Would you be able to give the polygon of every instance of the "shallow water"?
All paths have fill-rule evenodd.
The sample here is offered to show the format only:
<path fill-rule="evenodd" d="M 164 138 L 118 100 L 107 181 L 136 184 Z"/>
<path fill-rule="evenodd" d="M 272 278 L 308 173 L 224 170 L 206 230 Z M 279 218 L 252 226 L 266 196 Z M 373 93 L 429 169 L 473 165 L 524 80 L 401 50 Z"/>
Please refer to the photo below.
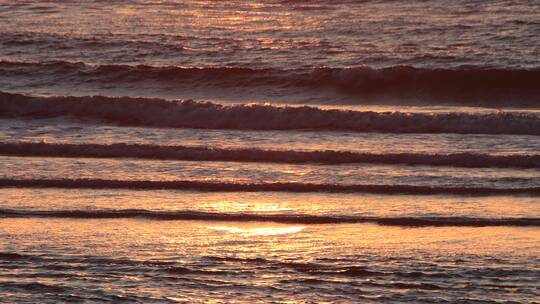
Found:
<path fill-rule="evenodd" d="M 25 252 L 0 254 L 4 301 L 24 301 L 33 296 L 45 297 L 45 301 L 80 301 L 195 302 L 207 299 L 219 302 L 282 302 L 290 301 L 303 303 L 318 302 L 432 302 L 435 297 L 443 297 L 453 302 L 487 302 L 491 301 L 530 302 L 538 298 L 538 228 L 491 227 L 487 228 L 412 228 L 386 227 L 366 224 L 301 226 L 276 224 L 167 221 L 163 222 L 140 219 L 117 220 L 23 219 L 3 219 L 3 237 L 18 240 L 5 247 L 4 252 Z"/>

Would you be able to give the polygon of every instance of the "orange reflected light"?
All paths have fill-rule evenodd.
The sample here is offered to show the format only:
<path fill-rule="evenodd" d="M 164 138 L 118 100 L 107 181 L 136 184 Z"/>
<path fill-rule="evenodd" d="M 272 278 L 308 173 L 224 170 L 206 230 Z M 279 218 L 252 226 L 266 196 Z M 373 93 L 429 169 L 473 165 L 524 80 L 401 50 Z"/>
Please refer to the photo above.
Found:
<path fill-rule="evenodd" d="M 300 226 L 278 227 L 267 227 L 249 228 L 245 228 L 226 226 L 211 226 L 207 227 L 214 230 L 221 231 L 238 234 L 245 236 L 273 235 L 290 234 L 299 232 L 305 229 L 305 226 Z"/>

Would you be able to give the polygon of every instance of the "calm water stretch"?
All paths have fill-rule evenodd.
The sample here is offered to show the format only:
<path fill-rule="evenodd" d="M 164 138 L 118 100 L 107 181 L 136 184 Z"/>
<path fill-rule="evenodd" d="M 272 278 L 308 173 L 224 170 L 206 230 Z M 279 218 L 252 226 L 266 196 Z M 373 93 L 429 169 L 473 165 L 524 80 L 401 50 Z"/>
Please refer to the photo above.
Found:
<path fill-rule="evenodd" d="M 0 1 L 0 303 L 540 303 L 540 1 L 446 1 L 364 0 L 166 1 L 134 0 L 102 1 Z"/>

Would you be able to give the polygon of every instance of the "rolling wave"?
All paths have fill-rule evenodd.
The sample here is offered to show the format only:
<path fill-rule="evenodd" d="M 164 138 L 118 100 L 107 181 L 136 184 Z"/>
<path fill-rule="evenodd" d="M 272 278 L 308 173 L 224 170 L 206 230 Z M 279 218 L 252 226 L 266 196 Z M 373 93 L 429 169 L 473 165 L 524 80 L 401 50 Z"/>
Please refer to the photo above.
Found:
<path fill-rule="evenodd" d="M 0 178 L 0 188 L 13 187 L 95 189 L 143 189 L 147 190 L 158 189 L 187 190 L 214 192 L 286 192 L 303 193 L 312 192 L 345 193 L 403 194 L 426 195 L 442 194 L 461 195 L 498 195 L 507 194 L 540 195 L 540 187 L 514 188 L 464 187 L 449 187 L 406 185 L 381 185 L 359 184 L 323 184 L 286 182 L 264 183 L 244 183 L 209 181 L 187 180 L 166 181 L 134 180 L 75 179 L 16 179 Z"/>
<path fill-rule="evenodd" d="M 481 218 L 459 217 L 383 217 L 349 216 L 307 215 L 271 214 L 233 213 L 216 213 L 192 211 L 154 211 L 134 209 L 122 210 L 68 210 L 46 211 L 23 211 L 7 209 L 0 209 L 0 217 L 7 218 L 21 217 L 70 218 L 100 219 L 129 218 L 143 218 L 157 220 L 190 220 L 213 221 L 239 221 L 244 222 L 248 221 L 305 224 L 328 224 L 351 223 L 374 223 L 382 225 L 401 226 L 540 226 L 540 218 Z"/>
<path fill-rule="evenodd" d="M 223 105 L 209 102 L 181 101 L 171 101 L 156 99 L 121 97 L 117 98 L 100 96 L 84 97 L 36 97 L 0 92 L 0 117 L 9 118 L 19 117 L 34 118 L 42 118 L 66 116 L 95 121 L 122 125 L 173 128 L 230 129 L 267 130 L 334 130 L 362 132 L 412 133 L 507 134 L 540 135 L 540 117 L 534 114 L 501 112 L 485 114 L 463 113 L 414 113 L 337 110 L 333 109 L 329 110 L 305 106 L 299 107 L 263 105 L 259 104 Z"/>
<path fill-rule="evenodd" d="M 496 155 L 469 153 L 441 154 L 401 153 L 392 153 L 382 154 L 324 150 L 325 151 L 304 151 L 266 150 L 255 148 L 235 149 L 188 146 L 167 146 L 119 143 L 106 145 L 96 144 L 71 144 L 38 142 L 34 143 L 24 142 L 16 143 L 0 143 L 0 155 L 17 156 L 66 157 L 115 158 L 134 158 L 168 160 L 209 161 L 262 162 L 299 164 L 304 163 L 313 163 L 333 165 L 355 163 L 420 165 L 464 167 L 473 168 L 489 167 L 512 168 L 540 168 L 540 155 Z"/>
<path fill-rule="evenodd" d="M 229 88 L 241 88 L 270 87 L 278 89 L 292 89 L 296 91 L 311 92 L 316 95 L 333 92 L 363 100 L 384 98 L 389 99 L 437 102 L 457 102 L 477 105 L 479 101 L 492 106 L 525 104 L 530 105 L 540 105 L 540 88 L 537 81 L 540 77 L 540 69 L 515 69 L 511 70 L 475 67 L 464 67 L 453 69 L 439 69 L 417 68 L 410 66 L 396 66 L 379 69 L 369 67 L 292 69 L 229 67 L 191 67 L 134 65 L 89 65 L 79 62 L 75 63 L 62 61 L 46 62 L 18 62 L 0 61 L 0 73 L 12 77 L 29 77 L 45 79 L 51 83 L 65 82 L 81 84 L 87 83 L 103 83 L 121 85 L 143 83 L 150 87 L 157 84 L 166 89 L 172 89 L 184 86 L 199 86 Z"/>

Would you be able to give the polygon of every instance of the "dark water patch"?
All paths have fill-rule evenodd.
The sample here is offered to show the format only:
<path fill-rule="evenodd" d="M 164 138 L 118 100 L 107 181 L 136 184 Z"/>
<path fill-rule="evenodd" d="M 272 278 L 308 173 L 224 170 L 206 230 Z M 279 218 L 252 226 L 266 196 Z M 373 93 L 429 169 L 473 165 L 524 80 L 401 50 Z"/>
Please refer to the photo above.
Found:
<path fill-rule="evenodd" d="M 520 276 L 527 277 L 527 276 L 536 277 L 540 279 L 540 270 L 528 269 L 521 268 L 517 269 L 494 268 L 488 267 L 484 267 L 482 268 L 476 268 L 468 269 L 464 270 L 464 274 L 472 276 L 488 278 L 495 278 L 499 279 L 504 278 L 508 278 L 519 279 Z"/>
<path fill-rule="evenodd" d="M 334 283 L 331 281 L 322 279 L 310 278 L 301 278 L 299 279 L 288 279 L 280 280 L 279 283 L 286 284 L 298 284 L 305 285 L 303 284 L 312 285 L 321 285 Z"/>
<path fill-rule="evenodd" d="M 0 282 L 0 290 L 15 292 L 20 292 L 40 294 L 47 293 L 54 293 L 52 294 L 69 292 L 71 289 L 70 287 L 62 285 L 57 285 L 49 284 L 34 282 L 9 282 L 3 281 L 5 282 Z"/>
<path fill-rule="evenodd" d="M 261 258 L 249 258 L 229 257 L 210 256 L 206 256 L 201 258 L 211 261 L 220 262 L 225 262 L 225 263 L 229 262 L 236 263 L 257 264 L 263 264 L 268 263 L 271 261 Z"/>
<path fill-rule="evenodd" d="M 20 254 L 16 253 L 4 252 L 0 252 L 0 260 L 7 261 L 14 261 L 27 260 L 31 258 L 30 256 Z"/>
<path fill-rule="evenodd" d="M 368 285 L 373 287 L 377 287 L 386 289 L 388 288 L 395 289 L 418 290 L 432 291 L 450 289 L 447 287 L 443 287 L 436 284 L 428 283 L 401 282 L 376 283 L 374 282 L 366 282 L 362 284 Z"/>
<path fill-rule="evenodd" d="M 213 276 L 238 275 L 245 273 L 249 273 L 244 271 L 220 270 L 216 270 L 204 269 L 200 267 L 196 268 L 192 267 L 174 266 L 176 267 L 170 267 L 164 268 L 161 270 L 170 274 L 183 275 Z"/>

